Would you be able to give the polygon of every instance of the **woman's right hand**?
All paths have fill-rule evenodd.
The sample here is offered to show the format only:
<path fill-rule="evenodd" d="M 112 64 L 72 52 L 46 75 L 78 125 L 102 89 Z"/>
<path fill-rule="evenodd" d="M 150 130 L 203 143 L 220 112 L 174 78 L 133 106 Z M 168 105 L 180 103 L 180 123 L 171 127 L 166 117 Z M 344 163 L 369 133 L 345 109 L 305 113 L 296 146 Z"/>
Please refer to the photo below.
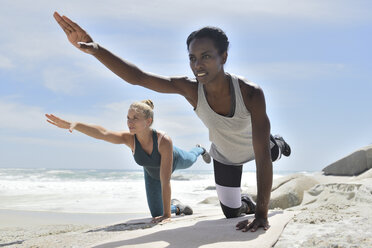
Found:
<path fill-rule="evenodd" d="M 151 224 L 152 223 L 164 223 L 169 222 L 171 221 L 171 217 L 169 216 L 162 215 L 164 216 L 160 216 L 152 218 Z"/>
<path fill-rule="evenodd" d="M 45 115 L 47 118 L 47 122 L 48 122 L 60 128 L 65 129 L 69 129 L 69 130 L 71 133 L 76 124 L 74 123 L 69 122 L 58 117 L 53 115 L 54 114 L 45 114 Z"/>
<path fill-rule="evenodd" d="M 66 34 L 69 41 L 76 47 L 80 50 L 86 53 L 91 54 L 95 54 L 98 50 L 98 44 L 93 41 L 93 40 L 86 31 L 82 29 L 79 25 L 69 19 L 68 17 L 64 16 L 60 16 L 59 13 L 55 12 L 54 11 L 54 15 L 53 15 L 55 19 L 61 27 Z"/>

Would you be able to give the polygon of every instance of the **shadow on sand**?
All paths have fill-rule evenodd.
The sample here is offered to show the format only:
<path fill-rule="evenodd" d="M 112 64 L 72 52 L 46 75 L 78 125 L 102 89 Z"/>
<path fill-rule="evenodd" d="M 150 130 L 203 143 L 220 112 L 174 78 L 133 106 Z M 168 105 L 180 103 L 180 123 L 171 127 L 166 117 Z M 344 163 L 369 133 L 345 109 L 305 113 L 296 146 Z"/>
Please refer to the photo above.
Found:
<path fill-rule="evenodd" d="M 264 229 L 260 229 L 255 232 L 248 232 L 244 233 L 235 229 L 235 226 L 238 221 L 245 219 L 244 217 L 229 219 L 223 218 L 215 220 L 206 220 L 197 222 L 193 225 L 184 227 L 162 230 L 147 234 L 143 234 L 139 236 L 135 237 L 112 242 L 108 242 L 94 247 L 95 248 L 110 248 L 119 247 L 127 245 L 141 245 L 144 247 L 146 243 L 150 246 L 155 247 L 153 243 L 159 243 L 160 240 L 163 247 L 185 247 L 196 248 L 204 245 L 222 242 L 245 242 L 250 240 L 254 240 L 265 233 Z M 138 228 L 128 229 L 128 226 L 134 224 L 127 223 L 116 225 L 101 229 L 101 231 L 110 231 L 116 228 L 121 228 L 121 230 L 132 230 L 142 228 L 141 226 L 149 223 L 141 223 L 137 219 L 135 226 Z M 277 214 L 282 214 L 284 211 L 273 211 L 268 215 L 271 217 Z"/>

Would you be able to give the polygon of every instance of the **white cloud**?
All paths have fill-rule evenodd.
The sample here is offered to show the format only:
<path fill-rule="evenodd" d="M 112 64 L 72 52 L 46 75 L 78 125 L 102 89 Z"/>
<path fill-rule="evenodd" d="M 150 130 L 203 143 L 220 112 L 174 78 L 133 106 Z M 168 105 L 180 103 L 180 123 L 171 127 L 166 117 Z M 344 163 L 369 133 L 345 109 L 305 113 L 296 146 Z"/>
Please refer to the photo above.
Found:
<path fill-rule="evenodd" d="M 247 79 L 252 80 L 249 75 L 254 76 L 252 77 L 257 78 L 275 80 L 299 80 L 315 78 L 333 75 L 338 74 L 347 69 L 347 66 L 343 64 L 337 64 L 318 62 L 303 62 L 299 61 L 297 62 L 277 62 L 261 63 L 247 64 L 235 63 L 240 65 L 235 65 L 230 67 L 232 71 L 239 71 L 242 75 L 246 75 Z"/>
<path fill-rule="evenodd" d="M 93 59 L 90 61 L 86 61 L 82 60 L 80 64 L 74 63 L 72 65 L 48 67 L 44 68 L 41 70 L 43 81 L 43 85 L 50 90 L 56 93 L 60 93 L 70 95 L 80 95 L 85 92 L 95 84 L 103 82 L 108 79 L 116 78 L 116 75 L 109 70 L 104 67 L 105 66 L 97 65 Z"/>
<path fill-rule="evenodd" d="M 367 19 L 371 19 L 368 8 L 368 1 L 324 0 L 263 0 L 259 1 L 255 0 L 242 0 L 218 1 L 210 0 L 200 1 L 196 0 L 182 1 L 168 0 L 140 1 L 114 1 L 97 2 L 93 4 L 89 1 L 81 1 L 64 5 L 61 12 L 67 15 L 70 13 L 73 15 L 77 14 L 89 17 L 96 17 L 121 20 L 131 20 L 135 19 L 153 24 L 158 22 L 167 23 L 167 25 L 174 25 L 185 24 L 185 21 L 191 22 L 211 19 L 215 20 L 220 19 L 222 15 L 226 20 L 233 18 L 245 21 L 250 20 L 255 22 L 259 18 L 275 17 L 288 18 L 335 23 L 341 22 L 344 24 L 351 21 L 358 21 Z M 84 13 L 78 13 L 81 9 L 84 9 Z"/>
<path fill-rule="evenodd" d="M 94 60 L 71 46 L 52 15 L 55 9 L 71 17 L 84 27 L 90 26 L 88 32 L 95 32 L 94 36 L 111 40 L 113 46 L 121 46 L 123 50 L 114 48 L 114 53 L 123 54 L 132 58 L 137 55 L 145 56 L 151 53 L 159 57 L 166 51 L 172 54 L 173 58 L 186 58 L 186 51 L 176 54 L 175 51 L 179 51 L 179 46 L 164 42 L 157 44 L 157 39 L 145 39 L 141 36 L 161 36 L 165 33 L 147 33 L 140 29 L 135 36 L 135 30 L 131 29 L 133 23 L 144 23 L 163 29 L 164 25 L 169 30 L 187 29 L 184 39 L 192 26 L 201 25 L 205 22 L 220 24 L 240 21 L 242 29 L 248 25 L 259 30 L 271 18 L 280 18 L 276 21 L 291 19 L 297 21 L 304 20 L 328 23 L 341 26 L 358 23 L 358 21 L 370 20 L 369 9 L 363 1 L 313 1 L 297 0 L 285 1 L 269 0 L 263 1 L 243 0 L 221 1 L 217 2 L 210 0 L 200 2 L 195 0 L 183 1 L 160 0 L 156 1 L 124 1 L 112 0 L 92 3 L 86 0 L 66 2 L 54 1 L 34 1 L 32 5 L 25 1 L 18 1 L 4 0 L 1 5 L 6 7 L 0 9 L 0 29 L 7 30 L 6 35 L 2 35 L 0 41 L 0 68 L 8 69 L 15 67 L 19 68 L 22 75 L 27 71 L 34 75 L 39 73 L 45 78 L 44 85 L 53 91 L 68 94 L 79 91 L 79 75 L 69 76 L 60 69 L 54 69 L 46 68 L 54 64 L 67 68 L 74 63 L 79 63 L 83 73 L 97 75 L 97 71 L 105 77 L 112 73 L 103 67 L 83 63 Z M 185 59 L 180 62 L 175 61 L 173 65 L 158 63 L 149 68 L 147 64 L 145 70 L 169 74 L 175 68 L 177 72 L 183 74 Z M 117 29 L 121 22 L 125 26 L 124 30 L 129 29 L 128 34 Z M 64 80 L 64 85 L 59 81 L 62 74 L 73 81 Z M 116 31 L 108 31 L 105 27 L 110 28 L 114 22 Z M 136 51 L 123 49 L 135 45 Z M 103 23 L 95 30 L 90 29 L 98 23 Z M 132 61 L 137 64 L 147 59 L 139 59 Z"/>
<path fill-rule="evenodd" d="M 9 69 L 14 68 L 14 65 L 12 61 L 8 58 L 4 56 L 0 55 L 0 69 Z"/>
<path fill-rule="evenodd" d="M 26 130 L 41 129 L 45 127 L 43 116 L 44 114 L 42 108 L 39 107 L 29 106 L 20 103 L 5 101 L 0 99 L 0 128 L 4 128 L 16 130 Z"/>
<path fill-rule="evenodd" d="M 313 0 L 312 1 L 304 0 L 242 0 L 219 1 L 209 0 L 202 1 L 196 0 L 183 1 L 165 0 L 159 0 L 157 1 L 129 1 L 124 3 L 121 1 L 113 1 L 108 4 L 101 2 L 102 5 L 96 8 L 91 5 L 91 10 L 86 12 L 91 16 L 98 16 L 103 18 L 123 20 L 130 20 L 137 19 L 155 25 L 159 23 L 175 26 L 182 25 L 199 25 L 204 22 L 216 22 L 220 23 L 221 17 L 224 17 L 222 23 L 232 20 L 240 20 L 240 22 L 246 24 L 250 23 L 259 27 L 267 20 L 273 18 L 280 20 L 286 19 L 295 20 L 303 20 L 327 23 L 334 25 L 344 25 L 371 19 L 370 11 L 368 9 L 368 2 L 362 1 Z M 107 11 L 100 11 L 105 8 Z"/>
<path fill-rule="evenodd" d="M 43 73 L 44 83 L 43 81 L 44 86 L 54 92 L 57 92 L 72 95 L 76 92 L 79 87 L 79 82 L 83 81 L 83 77 L 80 77 L 77 73 L 73 73 L 69 70 L 64 68 L 52 68 L 48 70 L 45 70 Z"/>
<path fill-rule="evenodd" d="M 35 106 L 31 106 L 21 103 L 19 99 L 13 99 L 11 98 L 7 100 L 0 99 L 0 128 L 16 131 L 20 130 L 27 131 L 35 131 L 46 130 L 46 128 L 51 128 L 55 129 L 55 127 L 50 124 L 46 122 L 45 111 L 43 107 Z M 63 113 L 53 113 L 67 120 L 74 121 L 82 121 L 91 123 L 95 123 L 99 124 L 101 119 L 105 119 L 101 116 L 106 116 L 105 113 L 92 116 L 88 116 L 75 114 Z M 106 121 L 109 122 L 110 120 Z"/>

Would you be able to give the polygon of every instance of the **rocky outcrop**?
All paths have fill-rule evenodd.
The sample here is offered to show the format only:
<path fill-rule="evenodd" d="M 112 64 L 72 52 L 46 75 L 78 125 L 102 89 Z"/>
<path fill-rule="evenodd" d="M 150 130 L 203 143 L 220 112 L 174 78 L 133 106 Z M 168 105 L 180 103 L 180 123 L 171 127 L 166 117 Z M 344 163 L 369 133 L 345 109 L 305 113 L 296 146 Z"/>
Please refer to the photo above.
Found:
<path fill-rule="evenodd" d="M 325 175 L 351 176 L 358 175 L 372 168 L 372 145 L 362 148 L 339 160 L 329 165 L 322 170 Z"/>

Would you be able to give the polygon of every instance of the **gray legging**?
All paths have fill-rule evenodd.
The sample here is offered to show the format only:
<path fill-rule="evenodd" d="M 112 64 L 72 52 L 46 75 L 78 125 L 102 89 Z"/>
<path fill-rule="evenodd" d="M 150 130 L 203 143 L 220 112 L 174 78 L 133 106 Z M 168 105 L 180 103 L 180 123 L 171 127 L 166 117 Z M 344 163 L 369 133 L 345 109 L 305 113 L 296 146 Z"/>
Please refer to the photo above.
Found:
<path fill-rule="evenodd" d="M 152 217 L 155 217 L 163 215 L 163 206 L 161 186 L 161 181 L 150 176 L 149 174 L 144 167 L 144 174 L 146 193 L 148 205 L 151 213 Z M 196 161 L 198 156 L 204 152 L 203 148 L 195 147 L 188 152 L 185 151 L 179 148 L 174 146 L 173 149 L 177 151 L 173 154 L 178 154 L 174 161 L 173 167 L 173 171 L 181 169 L 185 169 L 191 167 Z M 176 206 L 172 205 L 171 208 L 171 212 L 174 213 L 176 212 Z"/>

